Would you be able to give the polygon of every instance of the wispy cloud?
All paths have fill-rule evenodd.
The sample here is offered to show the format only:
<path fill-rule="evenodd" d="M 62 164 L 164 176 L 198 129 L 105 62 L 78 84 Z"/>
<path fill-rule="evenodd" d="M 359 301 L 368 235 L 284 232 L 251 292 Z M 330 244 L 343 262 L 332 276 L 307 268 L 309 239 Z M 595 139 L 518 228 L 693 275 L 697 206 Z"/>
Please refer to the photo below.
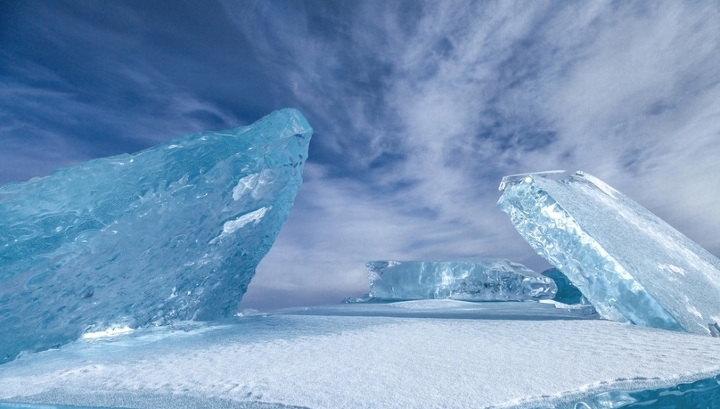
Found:
<path fill-rule="evenodd" d="M 244 305 L 268 307 L 334 300 L 368 290 L 363 262 L 374 259 L 435 259 L 475 256 L 507 257 L 538 269 L 547 266 L 516 233 L 504 214 L 495 209 L 499 179 L 505 174 L 553 169 L 586 170 L 631 196 L 714 253 L 720 256 L 720 190 L 714 187 L 720 164 L 720 12 L 714 2 L 512 2 L 455 1 L 435 2 L 232 2 L 146 7 L 131 4 L 79 7 L 73 3 L 22 4 L 16 18 L 1 21 L 3 39 L 21 39 L 34 47 L 6 40 L 0 48 L 0 181 L 18 180 L 87 158 L 140 149 L 181 134 L 245 124 L 286 105 L 301 109 L 315 129 L 306 176 L 289 220 L 252 283 Z"/>
<path fill-rule="evenodd" d="M 147 24 L 150 12 L 114 5 L 107 7 L 78 7 L 72 3 L 25 3 L 16 7 L 25 12 L 4 20 L 4 45 L 0 53 L 0 113 L 3 117 L 2 154 L 14 156 L 23 145 L 26 152 L 19 157 L 30 156 L 28 163 L 39 162 L 41 166 L 0 167 L 0 182 L 25 180 L 30 177 L 47 174 L 52 169 L 96 157 L 136 151 L 180 135 L 211 129 L 222 129 L 249 123 L 261 115 L 248 110 L 238 113 L 224 104 L 223 96 L 198 92 L 196 87 L 207 91 L 209 87 L 185 79 L 198 69 L 198 62 L 185 53 L 177 54 L 174 48 L 183 39 L 163 38 L 159 28 Z M 203 82 L 209 75 L 204 73 L 197 82 Z M 173 20 L 172 14 L 165 14 L 166 19 Z"/>
<path fill-rule="evenodd" d="M 368 75 L 376 61 L 387 67 L 372 98 L 352 99 L 359 92 L 334 98 L 311 90 L 347 87 L 336 72 L 349 69 L 331 55 L 335 37 L 313 37 L 311 48 L 306 34 L 286 43 L 305 64 L 294 88 L 304 90 L 298 97 L 319 118 L 347 117 L 354 118 L 330 138 L 323 134 L 320 143 L 342 138 L 346 144 L 332 143 L 338 156 L 363 172 L 359 183 L 319 176 L 303 187 L 302 193 L 318 198 L 311 206 L 300 200 L 292 216 L 312 221 L 329 220 L 321 238 L 299 235 L 297 219 L 291 217 L 283 236 L 260 270 L 256 281 L 268 287 L 283 281 L 277 271 L 297 272 L 309 292 L 315 277 L 326 275 L 320 287 L 341 277 L 344 291 L 367 287 L 361 262 L 372 259 L 444 258 L 476 255 L 509 257 L 539 269 L 544 266 L 495 207 L 498 179 L 504 174 L 561 168 L 585 170 L 602 178 L 656 212 L 716 254 L 720 254 L 720 242 L 715 233 L 720 226 L 720 218 L 714 209 L 720 201 L 720 190 L 709 188 L 713 174 L 720 170 L 720 98 L 718 66 L 720 14 L 714 5 L 693 3 L 511 3 L 442 2 L 418 4 L 413 23 L 406 24 L 407 11 L 401 6 L 362 7 L 352 19 L 337 22 L 353 51 L 372 65 L 353 68 Z M 386 154 L 393 158 L 386 167 L 372 168 L 371 161 Z M 386 114 L 378 116 L 368 106 L 378 102 Z M 340 186 L 354 186 L 351 192 L 336 194 Z M 291 248 L 294 256 L 284 259 L 279 255 Z M 314 230 L 308 222 L 301 230 Z M 353 149 L 364 152 L 358 159 Z"/>

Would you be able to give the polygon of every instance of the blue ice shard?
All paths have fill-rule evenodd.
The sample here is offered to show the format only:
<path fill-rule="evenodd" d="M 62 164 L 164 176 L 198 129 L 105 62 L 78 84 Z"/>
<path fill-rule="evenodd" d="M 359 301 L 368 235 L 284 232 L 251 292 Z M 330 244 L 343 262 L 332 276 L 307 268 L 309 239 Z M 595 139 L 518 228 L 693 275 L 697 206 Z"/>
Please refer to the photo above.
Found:
<path fill-rule="evenodd" d="M 557 286 L 557 292 L 553 300 L 566 304 L 572 305 L 573 304 L 583 304 L 588 303 L 578 288 L 568 279 L 566 275 L 556 268 L 551 268 L 542 272 L 541 274 L 552 279 Z"/>
<path fill-rule="evenodd" d="M 595 177 L 581 171 L 565 179 L 555 180 L 548 174 L 514 175 L 503 179 L 501 186 L 504 191 L 497 206 L 508 214 L 514 226 L 536 251 L 567 276 L 604 318 L 652 327 L 703 334 L 712 334 L 718 330 L 716 323 L 720 322 L 720 261 L 708 252 L 640 205 Z"/>
<path fill-rule="evenodd" d="M 218 132 L 207 132 L 181 137 L 137 153 L 94 160 L 57 171 L 45 178 L 0 186 L 0 363 L 11 359 L 23 350 L 35 351 L 63 344 L 89 331 L 99 331 L 112 327 L 160 325 L 177 320 L 212 319 L 234 312 L 258 265 L 273 243 L 292 206 L 300 184 L 312 129 L 300 112 L 288 108 L 272 113 L 249 126 Z"/>
<path fill-rule="evenodd" d="M 369 298 L 384 300 L 412 300 L 446 298 L 469 301 L 499 301 L 552 299 L 558 289 L 552 279 L 541 275 L 520 264 L 501 259 L 489 258 L 480 258 L 468 261 L 375 261 L 366 263 L 371 283 Z"/>

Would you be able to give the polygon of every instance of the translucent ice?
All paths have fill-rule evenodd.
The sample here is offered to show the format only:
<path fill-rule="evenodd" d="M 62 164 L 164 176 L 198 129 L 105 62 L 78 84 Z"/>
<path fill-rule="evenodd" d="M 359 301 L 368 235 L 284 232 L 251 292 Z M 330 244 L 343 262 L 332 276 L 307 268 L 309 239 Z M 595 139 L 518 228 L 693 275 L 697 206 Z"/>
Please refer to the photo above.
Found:
<path fill-rule="evenodd" d="M 371 283 L 370 298 L 388 300 L 403 300 L 449 298 L 459 300 L 482 301 L 492 301 L 550 299 L 555 295 L 557 288 L 552 279 L 541 275 L 520 264 L 501 259 L 484 258 L 470 261 L 412 261 L 408 262 L 388 261 L 375 261 L 366 263 Z"/>
<path fill-rule="evenodd" d="M 503 181 L 504 192 L 497 206 L 509 215 L 514 226 L 538 253 L 568 276 L 604 318 L 631 322 L 639 325 L 704 334 L 713 334 L 720 331 L 716 324 L 720 319 L 720 260 L 632 200 L 593 176 L 579 172 L 563 180 L 551 180 L 540 173 Z"/>
<path fill-rule="evenodd" d="M 0 360 L 1 364 L 24 350 L 41 350 L 78 338 L 81 334 L 115 328 L 157 325 L 173 320 L 210 319 L 233 313 L 260 261 L 269 250 L 292 205 L 301 180 L 312 128 L 297 110 L 287 109 L 274 112 L 249 126 L 218 132 L 205 132 L 176 139 L 140 152 L 100 159 L 59 170 L 47 177 L 0 187 Z"/>
<path fill-rule="evenodd" d="M 555 268 L 551 268 L 542 272 L 541 274 L 552 279 L 557 286 L 558 290 L 553 300 L 566 304 L 578 304 L 587 302 L 578 288 L 559 270 Z"/>

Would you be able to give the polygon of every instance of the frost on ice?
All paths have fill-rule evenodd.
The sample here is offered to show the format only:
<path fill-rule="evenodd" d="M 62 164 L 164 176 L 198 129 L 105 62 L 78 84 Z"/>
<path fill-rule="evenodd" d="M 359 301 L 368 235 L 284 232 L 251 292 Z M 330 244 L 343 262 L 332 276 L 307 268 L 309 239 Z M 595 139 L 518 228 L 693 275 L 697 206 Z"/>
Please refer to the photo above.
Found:
<path fill-rule="evenodd" d="M 367 263 L 371 285 L 368 299 L 393 300 L 409 300 L 447 298 L 471 301 L 495 301 L 552 299 L 557 289 L 552 279 L 541 275 L 520 264 L 501 259 L 483 258 L 470 261 L 411 261 L 407 262 L 389 261 L 375 261 Z"/>
<path fill-rule="evenodd" d="M 683 235 L 656 216 L 629 198 L 593 176 L 580 172 L 565 179 L 555 180 L 545 174 L 514 175 L 503 180 L 500 187 L 505 189 L 497 206 L 508 214 L 514 226 L 538 253 L 565 274 L 605 318 L 653 327 L 711 335 L 720 317 L 720 260 Z"/>
<path fill-rule="evenodd" d="M 250 126 L 218 132 L 208 132 L 182 137 L 135 154 L 99 159 L 57 171 L 44 178 L 0 186 L 0 364 L 24 350 L 35 351 L 59 345 L 86 334 L 103 333 L 106 329 L 165 324 L 168 320 L 211 319 L 233 313 L 260 261 L 269 250 L 292 205 L 302 179 L 302 170 L 313 129 L 297 110 L 287 109 L 272 113 Z"/>

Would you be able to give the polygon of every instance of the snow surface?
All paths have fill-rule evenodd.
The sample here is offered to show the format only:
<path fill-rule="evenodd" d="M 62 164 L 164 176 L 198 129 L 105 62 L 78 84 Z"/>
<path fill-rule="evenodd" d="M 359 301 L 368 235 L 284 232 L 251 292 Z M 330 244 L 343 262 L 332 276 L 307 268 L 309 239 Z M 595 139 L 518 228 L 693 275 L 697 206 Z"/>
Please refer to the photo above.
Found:
<path fill-rule="evenodd" d="M 337 315 L 296 315 L 303 312 L 321 314 L 322 308 L 286 310 L 279 313 L 237 317 L 220 325 L 193 325 L 147 329 L 109 338 L 76 341 L 59 349 L 28 355 L 0 366 L 0 401 L 146 408 L 183 407 L 228 407 L 245 403 L 253 407 L 282 407 L 277 404 L 314 408 L 379 408 L 421 407 L 426 408 L 543 407 L 614 389 L 642 389 L 664 387 L 720 374 L 720 342 L 717 338 L 659 330 L 594 319 L 551 319 L 553 309 L 564 314 L 569 311 L 538 303 L 489 303 L 500 307 L 481 306 L 485 319 L 418 318 L 422 313 L 477 308 L 477 304 L 443 300 L 434 308 L 432 299 L 414 304 L 361 305 L 360 310 L 414 310 L 418 317 L 354 316 L 349 311 L 359 312 L 354 305 L 328 308 Z M 503 319 L 508 308 L 544 311 L 545 319 Z M 501 319 L 491 319 L 496 308 Z"/>

